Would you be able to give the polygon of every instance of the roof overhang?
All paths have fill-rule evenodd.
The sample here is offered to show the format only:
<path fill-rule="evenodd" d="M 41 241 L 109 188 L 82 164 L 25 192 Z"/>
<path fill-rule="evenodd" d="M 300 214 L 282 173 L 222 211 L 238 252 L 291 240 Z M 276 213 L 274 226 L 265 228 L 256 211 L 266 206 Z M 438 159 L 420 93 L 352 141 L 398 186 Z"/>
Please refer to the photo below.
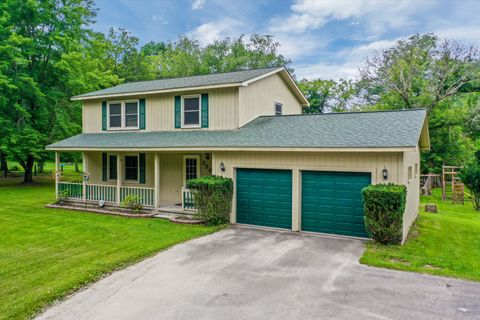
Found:
<path fill-rule="evenodd" d="M 46 149 L 50 151 L 66 152 L 81 151 L 97 151 L 99 152 L 104 151 L 127 152 L 211 152 L 215 151 L 236 152 L 240 151 L 245 152 L 375 152 L 400 152 L 413 151 L 417 148 L 415 146 L 409 147 L 389 147 L 381 148 L 379 147 L 375 148 L 371 147 L 359 148 L 343 148 L 339 147 L 335 148 L 319 148 L 311 147 L 313 148 L 291 147 L 262 147 L 264 148 L 256 147 L 167 147 L 159 148 L 155 147 L 141 148 L 134 148 L 104 147 L 100 148 L 78 147 L 73 148 L 65 147 L 53 147 L 47 146 Z"/>

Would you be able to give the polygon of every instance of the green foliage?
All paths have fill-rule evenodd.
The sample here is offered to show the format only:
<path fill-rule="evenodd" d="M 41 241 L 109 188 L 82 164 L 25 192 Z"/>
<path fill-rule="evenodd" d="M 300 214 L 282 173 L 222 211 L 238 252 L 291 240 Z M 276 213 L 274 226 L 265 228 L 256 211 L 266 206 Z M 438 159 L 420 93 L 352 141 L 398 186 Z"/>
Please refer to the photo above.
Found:
<path fill-rule="evenodd" d="M 388 184 L 379 184 L 365 187 L 362 191 L 365 209 L 365 222 L 366 228 L 372 238 L 376 241 L 383 244 L 394 244 L 399 243 L 402 239 L 402 223 L 406 200 L 406 187 L 402 185 Z"/>
<path fill-rule="evenodd" d="M 192 192 L 194 199 L 195 206 L 199 212 L 197 214 L 200 219 L 204 220 L 207 225 L 218 225 L 226 223 L 229 221 L 229 214 L 231 210 L 233 193 L 233 183 L 232 179 L 218 176 L 207 176 L 187 181 L 187 186 Z"/>
<path fill-rule="evenodd" d="M 480 211 L 480 159 L 476 159 L 472 161 L 465 165 L 458 175 L 462 181 L 465 185 L 472 194 L 472 199 L 473 205 L 476 210 Z M 479 156 L 480 152 L 477 151 L 477 156 Z"/>
<path fill-rule="evenodd" d="M 141 197 L 137 195 L 131 194 L 132 195 L 127 195 L 121 203 L 122 207 L 126 208 L 130 210 L 134 213 L 140 213 L 143 208 L 142 204 L 141 203 L 142 199 Z"/>
<path fill-rule="evenodd" d="M 63 202 L 70 197 L 70 192 L 67 190 L 63 190 L 63 191 L 58 192 L 57 203 L 61 203 Z"/>

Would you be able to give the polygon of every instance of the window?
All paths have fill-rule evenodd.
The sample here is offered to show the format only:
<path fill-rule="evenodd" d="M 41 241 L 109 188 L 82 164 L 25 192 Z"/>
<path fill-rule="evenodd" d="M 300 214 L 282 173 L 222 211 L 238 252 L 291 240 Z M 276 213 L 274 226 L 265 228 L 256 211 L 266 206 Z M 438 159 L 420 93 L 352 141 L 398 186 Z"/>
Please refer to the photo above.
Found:
<path fill-rule="evenodd" d="M 185 185 L 188 180 L 197 178 L 199 175 L 199 171 L 200 157 L 198 156 L 185 156 L 184 159 L 184 183 Z"/>
<path fill-rule="evenodd" d="M 415 163 L 415 173 L 414 174 L 416 178 L 419 174 L 418 163 Z"/>
<path fill-rule="evenodd" d="M 117 156 L 115 155 L 109 155 L 108 161 L 109 169 L 109 179 L 114 180 L 118 179 L 117 178 Z"/>
<path fill-rule="evenodd" d="M 121 103 L 110 103 L 109 106 L 109 127 L 112 128 L 120 128 L 122 125 L 121 109 L 122 109 Z"/>
<path fill-rule="evenodd" d="M 137 155 L 133 156 L 127 156 L 129 155 L 125 156 L 125 180 L 131 180 L 138 181 L 139 171 L 139 162 L 138 157 Z"/>
<path fill-rule="evenodd" d="M 195 95 L 193 96 L 182 96 L 182 127 L 200 127 L 201 112 L 200 101 L 200 95 Z"/>
<path fill-rule="evenodd" d="M 411 182 L 412 180 L 412 168 L 410 165 L 408 168 L 408 182 Z"/>
<path fill-rule="evenodd" d="M 137 99 L 132 101 L 121 101 L 109 102 L 108 106 L 108 112 L 109 126 L 108 124 L 109 129 L 123 129 L 121 128 L 130 129 L 137 129 L 139 120 L 139 104 Z"/>
<path fill-rule="evenodd" d="M 275 116 L 279 116 L 282 115 L 282 108 L 283 104 L 278 102 L 275 102 Z"/>
<path fill-rule="evenodd" d="M 125 127 L 138 127 L 138 103 L 136 102 L 126 102 L 125 105 Z"/>

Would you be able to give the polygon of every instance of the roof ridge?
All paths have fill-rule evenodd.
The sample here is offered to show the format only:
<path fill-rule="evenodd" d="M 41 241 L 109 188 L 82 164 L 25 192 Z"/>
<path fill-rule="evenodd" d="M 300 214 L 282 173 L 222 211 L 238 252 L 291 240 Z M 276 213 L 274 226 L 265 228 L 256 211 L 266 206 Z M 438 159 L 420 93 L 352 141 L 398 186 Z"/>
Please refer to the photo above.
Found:
<path fill-rule="evenodd" d="M 356 111 L 340 112 L 318 113 L 305 113 L 299 114 L 279 115 L 281 116 L 275 115 L 262 115 L 257 118 L 260 118 L 272 117 L 275 118 L 289 117 L 304 116 L 322 116 L 335 115 L 356 114 L 377 113 L 409 112 L 410 111 L 425 111 L 428 109 L 424 108 L 416 108 L 412 109 L 408 109 L 388 110 L 376 110 Z"/>

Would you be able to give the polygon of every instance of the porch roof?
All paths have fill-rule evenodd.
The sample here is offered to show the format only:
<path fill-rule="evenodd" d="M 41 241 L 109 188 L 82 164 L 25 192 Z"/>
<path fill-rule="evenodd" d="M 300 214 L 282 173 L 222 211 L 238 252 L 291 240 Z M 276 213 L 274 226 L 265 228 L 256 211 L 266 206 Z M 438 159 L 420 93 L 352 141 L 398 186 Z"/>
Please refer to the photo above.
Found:
<path fill-rule="evenodd" d="M 426 122 L 426 111 L 422 109 L 411 110 L 372 112 L 360 112 L 307 115 L 261 116 L 241 128 L 233 130 L 192 130 L 121 132 L 89 133 L 80 134 L 47 146 L 48 150 L 99 150 L 143 149 L 147 150 L 164 149 L 196 149 L 200 148 L 225 149 L 240 148 L 238 149 L 301 148 L 403 148 L 416 147 L 419 142 L 422 149 L 429 149 L 428 130 Z"/>

